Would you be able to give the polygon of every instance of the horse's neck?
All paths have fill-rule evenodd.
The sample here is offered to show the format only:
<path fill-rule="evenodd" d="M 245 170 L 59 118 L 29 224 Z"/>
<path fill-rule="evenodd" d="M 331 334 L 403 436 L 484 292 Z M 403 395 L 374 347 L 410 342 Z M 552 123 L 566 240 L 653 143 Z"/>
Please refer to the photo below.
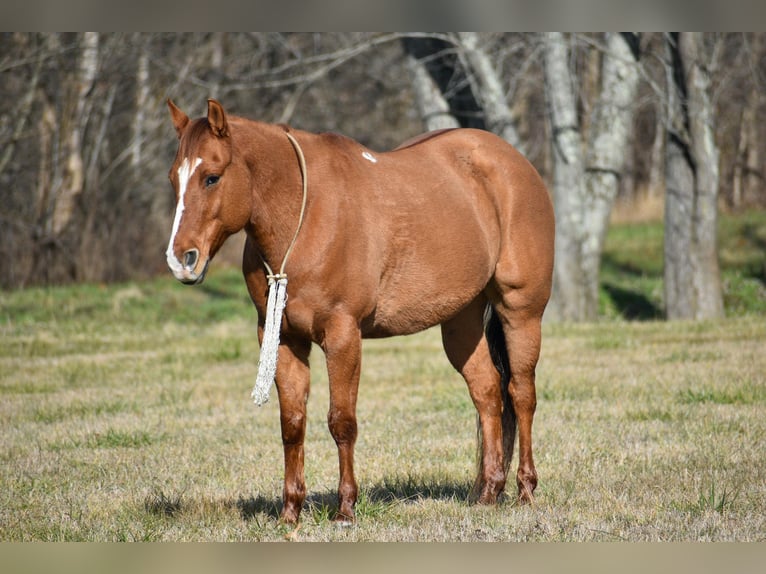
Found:
<path fill-rule="evenodd" d="M 250 173 L 253 210 L 246 231 L 255 242 L 262 256 L 275 273 L 279 271 L 280 266 L 298 225 L 302 200 L 302 176 L 299 160 L 292 145 L 281 127 L 268 124 L 262 124 L 245 120 L 239 127 L 244 133 L 241 143 L 242 155 Z"/>

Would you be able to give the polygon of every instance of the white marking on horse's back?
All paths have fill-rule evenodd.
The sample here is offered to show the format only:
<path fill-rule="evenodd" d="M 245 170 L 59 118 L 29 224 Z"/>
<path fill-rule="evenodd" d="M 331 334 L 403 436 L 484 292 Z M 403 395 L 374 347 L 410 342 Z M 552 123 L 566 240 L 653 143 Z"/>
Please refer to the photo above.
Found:
<path fill-rule="evenodd" d="M 374 155 L 367 151 L 366 151 L 362 153 L 362 157 L 371 162 L 372 163 L 377 163 L 377 159 Z"/>
<path fill-rule="evenodd" d="M 173 246 L 185 208 L 184 199 L 188 184 L 193 174 L 202 161 L 202 158 L 197 157 L 192 165 L 187 157 L 183 161 L 177 171 L 179 179 L 179 195 L 170 240 L 166 252 L 166 257 L 168 265 L 173 272 L 181 273 L 183 268 L 182 264 L 175 255 Z"/>

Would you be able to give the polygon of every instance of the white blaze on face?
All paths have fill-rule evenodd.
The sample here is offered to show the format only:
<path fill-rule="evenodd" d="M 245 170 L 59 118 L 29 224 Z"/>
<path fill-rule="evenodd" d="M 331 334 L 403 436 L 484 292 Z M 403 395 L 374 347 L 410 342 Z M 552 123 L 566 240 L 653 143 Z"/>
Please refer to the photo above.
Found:
<path fill-rule="evenodd" d="M 362 153 L 362 157 L 372 163 L 377 163 L 377 159 L 374 155 L 367 151 L 366 151 Z"/>
<path fill-rule="evenodd" d="M 202 158 L 197 157 L 192 165 L 187 157 L 183 161 L 177 172 L 179 181 L 179 186 L 178 203 L 176 209 L 172 230 L 168 246 L 166 252 L 166 257 L 168 265 L 175 275 L 180 276 L 183 271 L 183 265 L 177 258 L 174 252 L 174 244 L 176 235 L 178 231 L 185 207 L 184 202 L 184 198 L 188 184 L 193 174 L 202 161 Z"/>

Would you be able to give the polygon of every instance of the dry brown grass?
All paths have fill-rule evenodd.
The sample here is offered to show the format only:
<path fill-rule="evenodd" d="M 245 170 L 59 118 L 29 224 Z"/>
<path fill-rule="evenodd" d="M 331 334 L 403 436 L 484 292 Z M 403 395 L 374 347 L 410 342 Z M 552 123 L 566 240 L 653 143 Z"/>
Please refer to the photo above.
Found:
<path fill-rule="evenodd" d="M 665 199 L 663 193 L 657 193 L 651 194 L 647 192 L 643 191 L 633 198 L 622 200 L 618 198 L 615 202 L 611 215 L 611 224 L 624 224 L 654 222 L 663 220 L 664 214 L 664 203 Z"/>
<path fill-rule="evenodd" d="M 766 531 L 766 352 L 766 321 L 758 316 L 712 324 L 607 322 L 575 326 L 547 325 L 538 377 L 538 413 L 535 424 L 536 458 L 540 480 L 536 505 L 522 508 L 508 500 L 496 508 L 471 507 L 465 502 L 474 471 L 474 413 L 463 382 L 447 365 L 435 329 L 413 337 L 366 342 L 359 405 L 358 477 L 361 488 L 357 526 L 340 529 L 328 520 L 335 505 L 337 453 L 326 427 L 327 383 L 321 352 L 315 351 L 306 453 L 306 472 L 309 494 L 300 529 L 292 532 L 277 522 L 283 471 L 276 398 L 259 410 L 248 400 L 258 358 L 251 310 L 242 301 L 242 318 L 178 323 L 169 312 L 163 320 L 131 319 L 147 298 L 146 288 L 112 306 L 117 291 L 108 291 L 92 318 L 72 301 L 72 313 L 55 313 L 48 319 L 7 321 L 0 329 L 0 415 L 3 427 L 0 451 L 0 540 L 338 540 L 419 541 L 762 540 Z M 179 300 L 195 300 L 197 291 L 179 288 Z"/>

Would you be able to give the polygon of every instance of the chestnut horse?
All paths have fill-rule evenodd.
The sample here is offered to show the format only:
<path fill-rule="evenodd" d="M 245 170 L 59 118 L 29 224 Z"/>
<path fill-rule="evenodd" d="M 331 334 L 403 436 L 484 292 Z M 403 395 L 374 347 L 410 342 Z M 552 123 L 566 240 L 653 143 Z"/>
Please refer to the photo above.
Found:
<path fill-rule="evenodd" d="M 499 137 L 481 130 L 455 129 L 425 134 L 386 153 L 375 152 L 350 139 L 336 134 L 315 134 L 227 115 L 219 102 L 208 99 L 208 116 L 193 120 L 168 100 L 180 146 L 169 175 L 178 200 L 166 258 L 177 280 L 190 284 L 202 282 L 209 263 L 228 236 L 244 229 L 247 236 L 243 257 L 243 274 L 259 318 L 259 341 L 263 340 L 268 290 L 267 269 L 278 267 L 296 236 L 286 271 L 289 276 L 289 297 L 281 323 L 276 372 L 285 468 L 281 521 L 297 523 L 306 494 L 304 475 L 304 442 L 309 381 L 309 353 L 313 341 L 325 352 L 330 390 L 328 426 L 339 453 L 339 505 L 335 520 L 353 521 L 358 489 L 354 474 L 354 448 L 357 435 L 356 404 L 360 374 L 362 339 L 411 334 L 439 324 L 446 355 L 465 380 L 478 415 L 480 462 L 471 500 L 493 505 L 504 488 L 518 424 L 519 464 L 516 478 L 520 502 L 531 502 L 537 482 L 532 450 L 532 426 L 536 403 L 535 374 L 541 343 L 541 319 L 551 291 L 554 244 L 554 218 L 550 198 L 538 173 L 520 153 Z M 302 209 L 304 178 L 307 182 L 305 215 Z"/>

